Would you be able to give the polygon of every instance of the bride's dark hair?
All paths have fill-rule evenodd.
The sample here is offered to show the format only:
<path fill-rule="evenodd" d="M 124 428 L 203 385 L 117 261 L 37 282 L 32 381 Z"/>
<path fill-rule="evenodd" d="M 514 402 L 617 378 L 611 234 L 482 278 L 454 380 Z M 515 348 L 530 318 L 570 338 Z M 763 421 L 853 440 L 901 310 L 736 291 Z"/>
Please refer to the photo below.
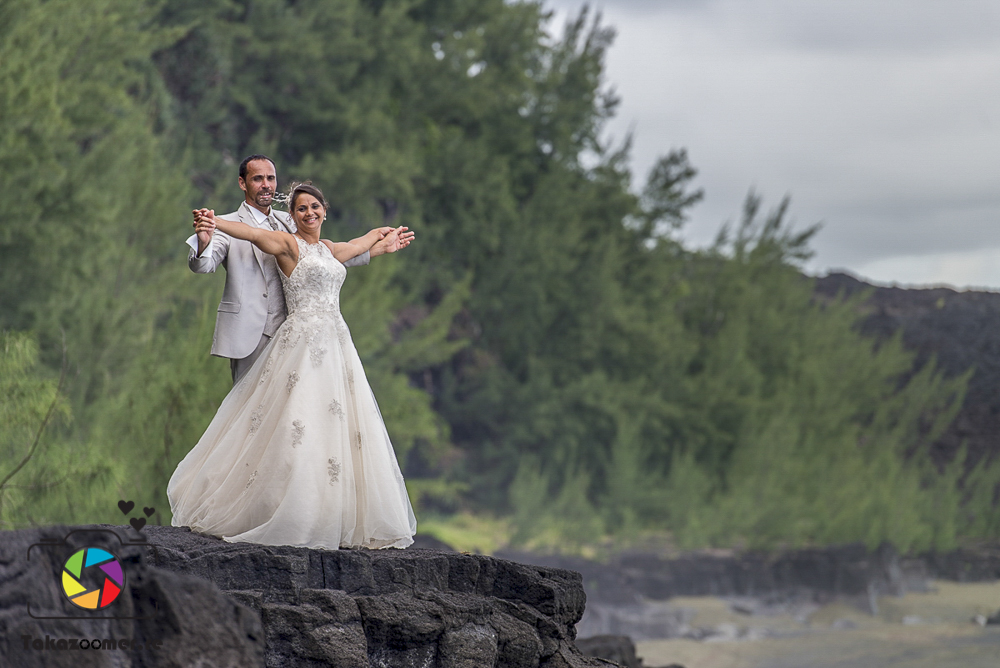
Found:
<path fill-rule="evenodd" d="M 293 183 L 290 190 L 289 197 L 289 211 L 292 212 L 296 204 L 296 201 L 301 194 L 308 194 L 314 197 L 323 205 L 324 209 L 328 209 L 329 206 L 321 190 L 317 187 L 313 185 L 311 181 L 307 181 L 300 183 Z"/>

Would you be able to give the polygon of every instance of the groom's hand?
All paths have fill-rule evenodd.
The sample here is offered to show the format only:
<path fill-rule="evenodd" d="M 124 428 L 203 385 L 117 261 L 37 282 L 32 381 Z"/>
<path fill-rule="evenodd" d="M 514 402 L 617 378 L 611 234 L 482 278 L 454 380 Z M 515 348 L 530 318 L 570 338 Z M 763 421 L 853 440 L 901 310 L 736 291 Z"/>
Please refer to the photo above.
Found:
<path fill-rule="evenodd" d="M 403 226 L 396 228 L 390 228 L 387 234 L 370 249 L 370 257 L 374 257 L 380 255 L 388 253 L 393 253 L 409 245 L 414 238 L 414 232 L 408 230 L 409 228 Z"/>
<path fill-rule="evenodd" d="M 212 220 L 215 211 L 203 208 L 192 211 L 194 221 L 193 225 L 196 231 L 198 242 L 198 251 L 197 256 L 200 257 L 208 246 L 214 233 L 215 226 Z"/>

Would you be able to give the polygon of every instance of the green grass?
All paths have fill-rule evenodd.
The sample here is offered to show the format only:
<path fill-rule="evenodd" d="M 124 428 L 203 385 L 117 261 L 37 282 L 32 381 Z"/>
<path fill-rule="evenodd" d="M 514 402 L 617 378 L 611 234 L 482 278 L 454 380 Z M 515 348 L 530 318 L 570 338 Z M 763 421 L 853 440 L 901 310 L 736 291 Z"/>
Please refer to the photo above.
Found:
<path fill-rule="evenodd" d="M 508 545 L 512 531 L 509 521 L 484 515 L 474 515 L 470 513 L 460 513 L 450 516 L 434 516 L 422 517 L 418 522 L 418 533 L 430 536 L 442 541 L 462 552 L 479 553 L 489 555 Z"/>

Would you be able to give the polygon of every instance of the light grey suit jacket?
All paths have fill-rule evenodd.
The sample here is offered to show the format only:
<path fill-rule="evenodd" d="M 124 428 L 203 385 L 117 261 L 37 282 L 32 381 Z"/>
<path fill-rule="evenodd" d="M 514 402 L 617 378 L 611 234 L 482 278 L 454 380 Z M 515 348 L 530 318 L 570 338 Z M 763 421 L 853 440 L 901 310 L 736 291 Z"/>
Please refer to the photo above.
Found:
<path fill-rule="evenodd" d="M 211 354 L 232 359 L 241 359 L 251 354 L 260 342 L 267 319 L 267 282 L 265 271 L 266 264 L 275 265 L 271 270 L 277 271 L 273 257 L 262 252 L 249 241 L 236 239 L 216 229 L 211 247 L 199 258 L 195 249 L 190 250 L 188 261 L 190 269 L 196 273 L 214 273 L 220 264 L 226 268 L 226 280 L 222 298 L 219 304 Z M 237 220 L 254 227 L 265 227 L 267 223 L 259 224 L 251 212 L 247 203 L 243 202 L 237 211 L 222 217 L 228 220 Z M 272 216 L 290 233 L 297 229 L 289 214 L 272 209 Z M 344 263 L 348 267 L 368 264 L 370 256 L 367 252 Z"/>

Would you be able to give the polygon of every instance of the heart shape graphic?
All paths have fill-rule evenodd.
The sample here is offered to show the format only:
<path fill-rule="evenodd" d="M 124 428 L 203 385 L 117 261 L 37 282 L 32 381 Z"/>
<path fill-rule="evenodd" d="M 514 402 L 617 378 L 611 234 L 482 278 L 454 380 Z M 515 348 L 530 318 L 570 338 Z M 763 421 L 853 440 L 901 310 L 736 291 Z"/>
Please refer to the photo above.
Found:
<path fill-rule="evenodd" d="M 130 523 L 136 531 L 140 531 L 146 523 L 146 519 L 141 517 L 139 518 L 134 518 L 130 519 Z"/>
<path fill-rule="evenodd" d="M 119 508 L 123 514 L 128 515 L 135 505 L 133 501 L 127 501 L 121 500 L 117 503 Z"/>
<path fill-rule="evenodd" d="M 149 517 L 155 512 L 155 508 L 149 507 L 145 507 L 144 506 L 143 511 L 147 517 Z"/>

